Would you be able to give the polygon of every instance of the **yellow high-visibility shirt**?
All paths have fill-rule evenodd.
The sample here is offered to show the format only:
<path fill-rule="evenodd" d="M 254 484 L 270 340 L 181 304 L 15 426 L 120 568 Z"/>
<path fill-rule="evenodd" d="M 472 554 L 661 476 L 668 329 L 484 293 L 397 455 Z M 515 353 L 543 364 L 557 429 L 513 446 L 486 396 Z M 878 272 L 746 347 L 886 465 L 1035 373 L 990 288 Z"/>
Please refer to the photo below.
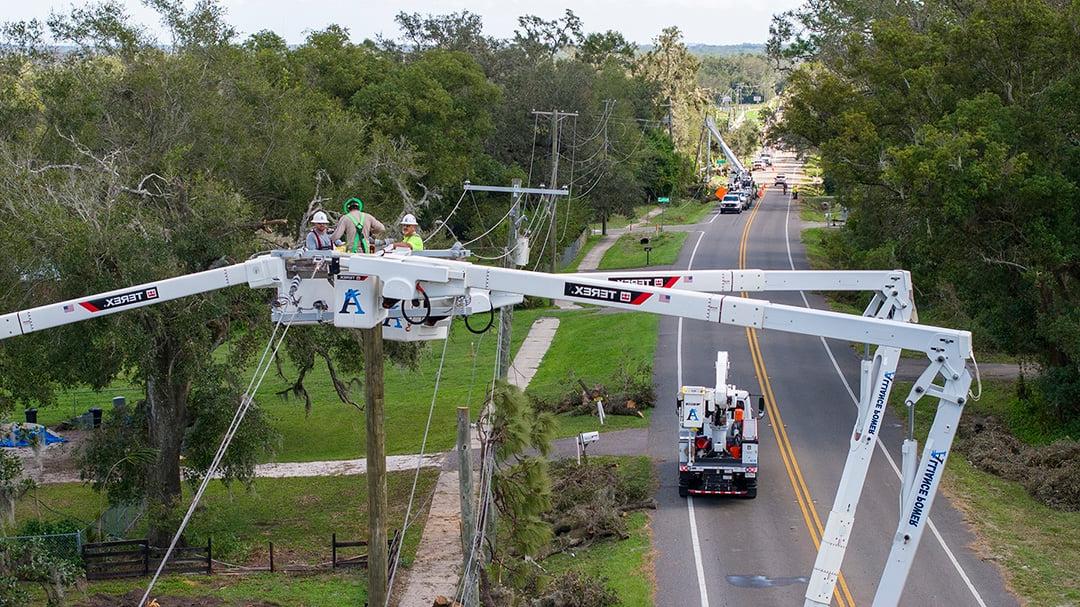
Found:
<path fill-rule="evenodd" d="M 413 234 L 413 235 L 404 237 L 402 241 L 403 242 L 410 245 L 413 251 L 419 251 L 424 250 L 424 245 L 422 239 L 417 235 Z"/>

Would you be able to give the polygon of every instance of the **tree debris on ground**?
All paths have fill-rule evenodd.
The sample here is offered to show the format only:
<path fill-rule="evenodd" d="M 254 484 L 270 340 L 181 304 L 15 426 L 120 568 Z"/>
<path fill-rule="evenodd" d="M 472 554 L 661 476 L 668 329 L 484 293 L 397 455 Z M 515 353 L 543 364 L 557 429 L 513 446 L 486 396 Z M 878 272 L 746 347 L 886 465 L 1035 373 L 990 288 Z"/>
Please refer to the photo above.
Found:
<path fill-rule="evenodd" d="M 545 515 L 545 520 L 552 524 L 553 538 L 540 557 L 572 549 L 579 549 L 604 539 L 627 539 L 628 535 L 626 517 L 629 512 L 657 507 L 646 483 L 636 482 L 621 472 L 618 461 L 588 461 L 578 464 L 569 459 L 551 464 L 553 506 Z"/>
<path fill-rule="evenodd" d="M 481 585 L 481 601 L 484 607 L 508 607 L 522 605 L 532 607 L 607 607 L 618 603 L 618 596 L 610 589 L 608 580 L 579 571 L 557 572 L 548 570 L 544 559 L 560 552 L 576 552 L 606 539 L 617 540 L 630 538 L 627 519 L 629 512 L 654 508 L 652 464 L 645 458 L 617 458 L 597 457 L 578 463 L 571 460 L 551 462 L 548 471 L 551 479 L 550 506 L 543 513 L 542 522 L 550 526 L 552 538 L 531 556 L 500 559 L 501 572 L 498 583 L 484 574 Z"/>
<path fill-rule="evenodd" d="M 1080 441 L 1060 440 L 1048 445 L 1034 446 L 1024 443 L 1011 433 L 1005 425 L 995 417 L 982 415 L 966 417 L 962 420 L 959 428 L 957 446 L 974 466 L 982 470 L 1022 484 L 1034 499 L 1054 509 L 1068 511 L 1080 511 Z"/>
<path fill-rule="evenodd" d="M 531 607 L 609 607 L 618 604 L 618 596 L 606 586 L 605 579 L 574 571 L 569 571 L 554 577 L 546 587 L 546 592 L 531 601 Z"/>
<path fill-rule="evenodd" d="M 602 401 L 605 415 L 627 415 L 643 417 L 643 411 L 654 406 L 656 398 L 652 380 L 652 365 L 647 363 L 632 364 L 625 360 L 620 364 L 609 384 L 595 384 L 591 387 L 582 379 L 571 374 L 566 383 L 573 387 L 559 398 L 552 400 L 535 399 L 534 405 L 538 410 L 551 412 L 557 414 L 582 415 L 597 415 L 597 403 Z"/>

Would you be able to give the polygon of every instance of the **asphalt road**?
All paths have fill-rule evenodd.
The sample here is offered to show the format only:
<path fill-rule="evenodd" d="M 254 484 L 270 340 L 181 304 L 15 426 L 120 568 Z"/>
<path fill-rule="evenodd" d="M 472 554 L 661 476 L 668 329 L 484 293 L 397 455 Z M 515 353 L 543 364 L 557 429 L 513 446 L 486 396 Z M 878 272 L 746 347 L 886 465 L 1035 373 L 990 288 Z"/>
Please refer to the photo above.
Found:
<path fill-rule="evenodd" d="M 761 435 L 758 499 L 679 498 L 677 484 L 675 394 L 679 384 L 712 386 L 716 351 L 724 348 L 732 357 L 730 381 L 757 394 L 763 391 L 752 359 L 748 333 L 745 329 L 704 322 L 663 318 L 654 365 L 659 407 L 652 417 L 647 450 L 657 463 L 660 483 L 653 526 L 657 588 L 656 606 L 714 606 L 801 605 L 817 549 L 812 535 L 826 522 L 847 453 L 856 409 L 847 386 L 858 389 L 858 358 L 845 344 L 830 342 L 829 347 L 847 381 L 845 385 L 821 338 L 777 332 L 757 332 L 761 357 L 779 415 L 767 416 Z M 979 559 L 969 547 L 973 536 L 948 500 L 941 496 L 934 503 L 932 521 L 942 537 L 927 529 L 900 604 L 907 606 L 982 606 L 1017 605 L 994 566 Z M 740 241 L 747 222 L 753 218 L 746 240 L 745 268 L 807 270 L 796 211 L 788 211 L 788 196 L 768 190 L 755 214 L 707 216 L 699 234 L 691 232 L 675 268 L 724 269 L 740 267 Z M 833 605 L 871 605 L 898 521 L 898 476 L 880 449 L 876 450 L 856 516 L 856 523 L 842 568 L 846 591 L 838 585 Z M 898 466 L 903 427 L 894 411 L 881 437 Z M 799 292 L 751 295 L 781 303 L 804 306 Z M 779 423 L 781 419 L 792 452 L 788 463 L 781 459 Z M 824 308 L 822 299 L 807 293 L 810 306 Z"/>

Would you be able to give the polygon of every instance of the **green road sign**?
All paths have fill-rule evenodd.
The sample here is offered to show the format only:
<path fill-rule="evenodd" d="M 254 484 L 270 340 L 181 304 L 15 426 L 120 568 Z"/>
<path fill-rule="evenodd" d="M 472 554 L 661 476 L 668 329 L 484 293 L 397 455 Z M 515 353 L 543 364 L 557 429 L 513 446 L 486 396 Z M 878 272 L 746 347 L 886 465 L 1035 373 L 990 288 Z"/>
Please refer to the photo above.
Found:
<path fill-rule="evenodd" d="M 670 198 L 668 197 L 659 197 L 658 199 L 658 203 L 661 204 L 666 204 L 670 202 Z"/>

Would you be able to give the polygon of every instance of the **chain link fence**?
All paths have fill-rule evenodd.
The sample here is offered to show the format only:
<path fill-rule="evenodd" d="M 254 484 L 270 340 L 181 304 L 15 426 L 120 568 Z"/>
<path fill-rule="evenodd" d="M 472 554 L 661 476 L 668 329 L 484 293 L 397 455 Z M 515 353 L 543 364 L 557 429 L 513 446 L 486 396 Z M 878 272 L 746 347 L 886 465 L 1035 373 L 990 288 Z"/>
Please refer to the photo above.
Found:
<path fill-rule="evenodd" d="M 82 532 L 71 533 L 25 536 L 10 536 L 0 537 L 0 548 L 17 548 L 32 543 L 40 543 L 48 554 L 56 558 L 77 564 L 81 563 L 81 555 L 83 543 Z"/>

